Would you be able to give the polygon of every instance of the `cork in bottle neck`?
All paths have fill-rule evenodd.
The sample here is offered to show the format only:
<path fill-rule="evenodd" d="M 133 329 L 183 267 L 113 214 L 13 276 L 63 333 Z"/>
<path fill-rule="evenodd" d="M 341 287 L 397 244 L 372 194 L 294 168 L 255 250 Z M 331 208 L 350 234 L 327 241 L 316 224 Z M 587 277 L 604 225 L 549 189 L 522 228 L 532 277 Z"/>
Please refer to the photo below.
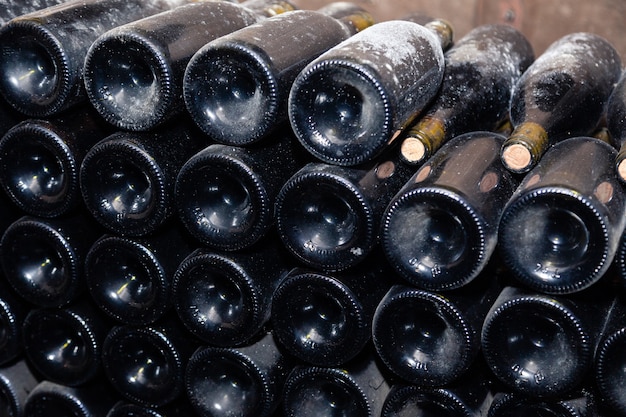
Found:
<path fill-rule="evenodd" d="M 517 173 L 523 173 L 527 172 L 534 167 L 548 147 L 549 143 L 547 132 L 541 125 L 533 122 L 524 122 L 517 126 L 507 140 L 504 142 L 501 153 L 501 158 L 503 163 L 508 170 Z"/>
<path fill-rule="evenodd" d="M 442 146 L 445 139 L 445 127 L 443 121 L 434 117 L 425 116 L 407 130 L 406 136 L 401 145 L 400 152 L 401 156 L 406 163 L 413 165 L 418 165 L 427 159 Z"/>

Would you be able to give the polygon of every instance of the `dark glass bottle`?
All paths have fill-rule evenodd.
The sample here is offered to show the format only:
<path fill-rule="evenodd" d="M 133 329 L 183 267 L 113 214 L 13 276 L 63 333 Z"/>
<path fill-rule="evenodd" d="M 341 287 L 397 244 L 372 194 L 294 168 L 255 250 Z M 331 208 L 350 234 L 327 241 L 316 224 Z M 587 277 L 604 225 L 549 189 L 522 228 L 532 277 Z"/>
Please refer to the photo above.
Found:
<path fill-rule="evenodd" d="M 198 415 L 209 417 L 267 417 L 271 416 L 281 400 L 282 388 L 288 373 L 293 367 L 293 360 L 281 352 L 276 345 L 270 332 L 256 341 L 240 348 L 201 347 L 196 350 L 189 362 L 186 370 L 185 381 L 187 396 Z"/>
<path fill-rule="evenodd" d="M 117 402 L 109 411 L 106 415 L 106 417 L 189 417 L 194 415 L 193 411 L 190 404 L 186 399 L 175 401 L 174 403 L 166 405 L 162 407 L 148 407 L 123 400 Z"/>
<path fill-rule="evenodd" d="M 334 416 L 357 417 L 373 417 L 380 416 L 384 401 L 390 391 L 390 385 L 377 362 L 372 346 L 367 346 L 359 355 L 341 367 L 296 366 L 289 374 L 284 386 L 282 407 L 285 417 L 330 417 Z"/>
<path fill-rule="evenodd" d="M 157 322 L 146 326 L 123 325 L 113 327 L 104 340 L 102 355 L 102 362 L 105 374 L 111 385 L 127 400 L 148 407 L 161 407 L 172 403 L 184 393 L 184 374 L 189 358 L 198 346 L 198 341 L 184 330 L 175 316 L 167 316 Z"/>
<path fill-rule="evenodd" d="M 176 213 L 173 200 L 176 177 L 183 164 L 194 154 L 207 145 L 207 140 L 189 126 L 186 119 L 181 119 L 160 129 L 150 132 L 117 132 L 107 137 L 92 147 L 83 160 L 79 174 L 82 197 L 88 210 L 97 221 L 113 233 L 125 236 L 142 236 L 154 232 Z"/>
<path fill-rule="evenodd" d="M 469 32 L 458 41 L 445 54 L 445 66 L 442 84 L 438 93 L 434 100 L 419 117 L 402 135 L 401 153 L 406 162 L 414 165 L 421 164 L 429 158 L 447 141 L 461 134 L 474 131 L 496 129 L 508 115 L 509 103 L 514 84 L 533 61 L 534 53 L 531 45 L 521 32 L 508 25 L 491 24 L 478 26 Z"/>
<path fill-rule="evenodd" d="M 188 4 L 151 16 L 118 26 L 102 35 L 91 45 L 85 59 L 84 76 L 86 90 L 90 101 L 97 111 L 110 123 L 122 129 L 137 131 L 149 130 L 180 113 L 184 108 L 182 96 L 182 81 L 185 68 L 193 54 L 208 42 L 261 20 L 260 12 L 245 7 L 247 3 L 238 4 L 227 1 L 201 1 Z"/>
<path fill-rule="evenodd" d="M 210 247 L 228 251 L 241 249 L 251 246 L 265 236 L 274 223 L 274 209 L 275 201 L 281 187 L 309 158 L 308 153 L 301 148 L 286 124 L 279 129 L 275 130 L 272 137 L 260 143 L 245 147 L 216 144 L 210 145 L 193 156 L 183 165 L 176 179 L 175 193 L 179 217 L 184 225 L 197 240 Z"/>
<path fill-rule="evenodd" d="M 21 217 L 9 226 L 4 233 L 0 242 L 0 260 L 7 280 L 20 296 L 32 304 L 43 307 L 58 307 L 64 305 L 77 298 L 84 290 L 83 270 L 85 256 L 89 248 L 102 232 L 81 212 L 70 217 L 62 217 L 51 219 L 45 219 L 28 216 Z"/>
<path fill-rule="evenodd" d="M 183 87 L 186 106 L 194 121 L 204 132 L 217 142 L 232 145 L 244 145 L 256 142 L 267 136 L 274 127 L 287 119 L 287 101 L 290 87 L 298 74 L 308 63 L 332 47 L 373 23 L 371 16 L 361 8 L 349 2 L 336 2 L 335 7 L 318 11 L 302 10 L 280 15 L 214 40 L 203 47 L 194 55 L 186 69 Z"/>
<path fill-rule="evenodd" d="M 509 201 L 502 215 L 499 228 L 499 245 L 502 258 L 513 274 L 523 285 L 545 293 L 572 293 L 588 287 L 599 280 L 608 269 L 615 255 L 626 218 L 624 214 L 626 206 L 623 186 L 617 179 L 613 163 L 617 150 L 596 138 L 576 137 L 559 142 L 550 149 L 535 168 L 525 176 L 521 184 Z"/>
<path fill-rule="evenodd" d="M 173 223 L 143 238 L 131 238 L 114 235 L 103 235 L 90 248 L 85 259 L 85 278 L 87 289 L 98 307 L 110 317 L 121 323 L 135 325 L 146 325 L 154 322 L 166 314 L 172 304 L 172 293 L 171 284 L 175 272 L 182 261 L 192 250 L 193 246 L 189 238 L 180 231 L 178 224 Z"/>
<path fill-rule="evenodd" d="M 100 35 L 116 26 L 170 9 L 184 3 L 186 0 L 72 0 L 63 3 L 16 17 L 5 24 L 0 30 L 0 92 L 11 105 L 24 114 L 35 117 L 50 116 L 86 99 L 82 77 L 84 60 L 91 43 Z"/>
<path fill-rule="evenodd" d="M 395 275 L 381 256 L 371 256 L 371 260 L 340 274 L 327 274 L 303 268 L 295 268 L 274 292 L 271 319 L 275 337 L 288 352 L 304 362 L 319 366 L 338 366 L 348 361 L 361 352 L 371 336 L 371 322 L 377 305 L 395 281 Z"/>
<path fill-rule="evenodd" d="M 62 3 L 65 0 L 42 0 L 29 2 L 25 2 L 18 0 L 9 0 L 3 3 L 3 9 L 0 13 L 0 26 L 3 25 L 12 19 L 28 13 L 32 13 L 32 12 Z"/>
<path fill-rule="evenodd" d="M 288 102 L 289 119 L 298 139 L 314 156 L 325 162 L 340 165 L 355 165 L 374 158 L 399 135 L 399 131 L 416 117 L 436 95 L 442 82 L 444 67 L 443 46 L 448 44 L 452 37 L 451 27 L 444 21 L 438 20 L 422 25 L 406 20 L 392 20 L 375 24 L 338 44 L 308 64 L 297 76 L 290 91 Z"/>
<path fill-rule="evenodd" d="M 23 323 L 24 351 L 26 356 L 33 367 L 42 375 L 43 379 L 68 386 L 80 386 L 101 376 L 101 355 L 103 342 L 110 328 L 110 324 L 95 306 L 88 298 L 61 308 L 54 307 L 34 309 L 29 312 Z"/>
<path fill-rule="evenodd" d="M 551 399 L 534 398 L 518 394 L 510 393 L 497 393 L 488 412 L 487 417 L 525 417 L 529 416 L 580 417 L 598 417 L 596 403 L 593 393 L 590 391 L 576 391 L 561 398 Z"/>
<path fill-rule="evenodd" d="M 28 395 L 24 408 L 24 416 L 33 417 L 49 417 L 53 416 L 74 417 L 103 417 L 111 407 L 118 399 L 109 387 L 97 380 L 88 385 L 77 387 L 71 387 L 43 380 Z"/>
<path fill-rule="evenodd" d="M 5 279 L 4 275 L 0 275 L 0 367 L 8 363 L 15 360 L 22 354 L 23 350 L 22 323 L 33 306 L 26 302 L 17 295 Z"/>
<path fill-rule="evenodd" d="M 187 329 L 197 337 L 205 342 L 215 346 L 230 347 L 247 343 L 255 337 L 269 320 L 273 293 L 278 285 L 283 281 L 291 267 L 287 256 L 277 244 L 262 239 L 257 246 L 234 252 L 217 252 L 202 248 L 196 249 L 181 263 L 174 276 L 172 285 L 173 291 L 174 305 L 179 317 Z"/>
<path fill-rule="evenodd" d="M 619 150 L 615 163 L 617 173 L 619 178 L 622 182 L 626 182 L 626 90 L 626 71 L 624 71 L 613 89 L 608 101 L 606 113 L 606 127 L 608 131 L 612 145 Z"/>
<path fill-rule="evenodd" d="M 7 417 L 20 417 L 25 416 L 24 411 L 24 406 L 28 395 L 36 386 L 39 382 L 38 378 L 31 370 L 27 360 L 22 358 L 11 363 L 4 365 L 0 369 L 0 415 Z"/>
<path fill-rule="evenodd" d="M 575 294 L 556 296 L 529 291 L 516 287 L 509 286 L 504 288 L 485 319 L 482 329 L 481 342 L 484 358 L 495 376 L 508 390 L 528 396 L 541 397 L 555 397 L 566 394 L 582 385 L 592 369 L 594 353 L 613 301 L 606 293 L 591 288 Z"/>
<path fill-rule="evenodd" d="M 317 269 L 339 271 L 356 265 L 366 259 L 378 242 L 380 219 L 389 202 L 415 171 L 413 167 L 402 163 L 395 149 L 391 149 L 375 160 L 352 168 L 323 163 L 309 163 L 303 167 L 284 183 L 276 199 L 275 209 L 276 227 L 283 243 L 294 256 L 304 263 Z"/>
<path fill-rule="evenodd" d="M 515 85 L 510 104 L 510 116 L 514 129 L 503 146 L 501 155 L 504 165 L 513 172 L 524 173 L 528 171 L 535 165 L 550 146 L 565 138 L 591 134 L 601 119 L 610 94 L 621 73 L 621 59 L 618 53 L 608 41 L 595 34 L 580 32 L 566 35 L 553 43 L 542 53 L 524 73 Z"/>
<path fill-rule="evenodd" d="M 438 291 L 462 287 L 475 278 L 486 265 L 496 247 L 498 226 L 503 209 L 518 184 L 518 180 L 503 167 L 498 154 L 505 137 L 491 132 L 471 132 L 457 137 L 449 141 L 415 173 L 392 199 L 382 217 L 381 240 L 384 252 L 391 263 L 405 280 L 421 288 Z"/>
<path fill-rule="evenodd" d="M 78 208 L 82 201 L 79 185 L 79 169 L 83 158 L 91 146 L 111 133 L 111 129 L 90 107 L 66 112 L 53 118 L 43 119 L 27 119 L 12 127 L 0 140 L 0 184 L 11 200 L 19 209 L 30 215 L 41 217 L 57 217 Z"/>

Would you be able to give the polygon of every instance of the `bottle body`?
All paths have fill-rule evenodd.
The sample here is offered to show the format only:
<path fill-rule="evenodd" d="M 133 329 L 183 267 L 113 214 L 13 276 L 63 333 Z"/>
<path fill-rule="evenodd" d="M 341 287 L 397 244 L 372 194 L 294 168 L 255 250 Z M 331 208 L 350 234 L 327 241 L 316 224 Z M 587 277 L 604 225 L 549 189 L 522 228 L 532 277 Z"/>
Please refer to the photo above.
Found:
<path fill-rule="evenodd" d="M 623 162 L 626 160 L 626 71 L 622 73 L 619 80 L 613 89 L 608 101 L 606 113 L 606 126 L 609 133 L 611 143 L 619 152 L 615 162 L 618 177 L 622 182 L 626 182 L 626 163 Z"/>

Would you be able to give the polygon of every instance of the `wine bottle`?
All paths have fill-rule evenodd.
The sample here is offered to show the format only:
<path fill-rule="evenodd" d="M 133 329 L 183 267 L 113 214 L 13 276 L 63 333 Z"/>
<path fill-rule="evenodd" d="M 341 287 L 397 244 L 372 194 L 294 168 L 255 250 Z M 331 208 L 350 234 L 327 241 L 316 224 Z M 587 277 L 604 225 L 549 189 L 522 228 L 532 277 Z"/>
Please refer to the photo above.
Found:
<path fill-rule="evenodd" d="M 292 266 L 279 245 L 263 239 L 256 246 L 234 252 L 218 252 L 203 248 L 198 248 L 183 261 L 175 272 L 172 284 L 174 305 L 180 319 L 188 330 L 197 337 L 205 342 L 215 346 L 230 347 L 248 343 L 262 331 L 264 325 L 269 321 L 271 308 L 272 296 L 276 288 L 284 279 Z"/>
<path fill-rule="evenodd" d="M 183 164 L 194 154 L 207 145 L 206 139 L 190 127 L 186 119 L 181 119 L 160 129 L 149 132 L 117 132 L 96 143 L 84 157 L 79 174 L 81 193 L 87 209 L 100 224 L 113 233 L 124 236 L 143 236 L 154 232 L 176 213 L 173 200 L 176 177 Z"/>
<path fill-rule="evenodd" d="M 406 183 L 391 200 L 382 216 L 381 239 L 383 250 L 390 262 L 407 282 L 424 289 L 441 291 L 459 288 L 472 281 L 485 267 L 496 247 L 498 226 L 503 209 L 518 185 L 518 180 L 503 167 L 498 154 L 505 137 L 491 132 L 471 132 L 456 137 L 449 141 L 424 164 Z"/>
<path fill-rule="evenodd" d="M 617 179 L 613 164 L 617 151 L 609 145 L 595 138 L 575 137 L 557 143 L 545 154 L 537 166 L 527 174 L 505 207 L 499 226 L 499 245 L 503 260 L 520 283 L 537 291 L 554 294 L 581 291 L 598 281 L 608 269 L 615 255 L 624 226 L 625 199 L 623 186 Z"/>
<path fill-rule="evenodd" d="M 9 0 L 4 3 L 4 7 L 0 14 L 0 26 L 3 25 L 12 19 L 31 12 L 53 6 L 61 3 L 65 0 L 47 0 L 31 2 L 25 2 L 18 0 Z"/>
<path fill-rule="evenodd" d="M 34 309 L 30 311 L 23 322 L 24 352 L 31 365 L 42 375 L 43 379 L 67 386 L 79 386 L 94 380 L 101 375 L 101 355 L 103 342 L 110 328 L 110 324 L 93 303 L 86 298 L 62 308 L 51 307 Z"/>
<path fill-rule="evenodd" d="M 135 325 L 146 325 L 154 322 L 166 314 L 172 305 L 172 295 L 171 284 L 175 272 L 182 261 L 192 250 L 194 246 L 188 237 L 183 233 L 175 222 L 143 238 L 132 238 L 108 234 L 101 237 L 91 246 L 85 258 L 85 270 L 84 274 L 87 288 L 92 298 L 101 310 L 119 323 Z"/>
<path fill-rule="evenodd" d="M 27 396 L 24 408 L 24 416 L 35 417 L 67 416 L 76 417 L 100 417 L 105 416 L 107 412 L 118 399 L 109 387 L 101 381 L 95 381 L 90 384 L 78 387 L 71 387 L 44 380 L 39 383 Z"/>
<path fill-rule="evenodd" d="M 281 400 L 281 390 L 288 373 L 293 368 L 293 359 L 283 354 L 274 341 L 271 333 L 267 333 L 260 339 L 250 344 L 237 348 L 227 348 L 208 346 L 199 347 L 189 361 L 186 371 L 185 380 L 186 392 L 192 406 L 198 415 L 216 417 L 238 416 L 243 417 L 270 417 Z"/>
<path fill-rule="evenodd" d="M 106 415 L 106 417 L 181 417 L 194 415 L 190 404 L 186 400 L 180 400 L 162 407 L 147 407 L 124 400 L 118 401 L 109 411 Z"/>
<path fill-rule="evenodd" d="M 71 0 L 56 5 L 19 16 L 11 20 L 0 28 L 0 48 L 3 58 L 0 62 L 0 92 L 11 106 L 30 117 L 43 117 L 52 115 L 86 99 L 82 77 L 84 60 L 89 47 L 96 38 L 111 28 L 184 4 L 186 0 Z"/>
<path fill-rule="evenodd" d="M 528 172 L 539 160 L 548 148 L 557 142 L 565 138 L 590 134 L 599 122 L 610 94 L 621 73 L 621 59 L 618 53 L 606 39 L 591 33 L 579 32 L 566 35 L 552 43 L 533 63 L 524 73 L 515 85 L 510 104 L 510 116 L 514 130 L 502 147 L 501 157 L 505 166 L 513 172 L 522 173 Z"/>
<path fill-rule="evenodd" d="M 110 123 L 122 129 L 137 131 L 150 130 L 178 114 L 184 109 L 182 94 L 182 81 L 184 70 L 193 54 L 210 41 L 254 23 L 261 19 L 261 13 L 246 7 L 246 3 L 238 4 L 226 1 L 201 1 L 187 4 L 113 28 L 96 39 L 86 55 L 84 67 L 84 79 L 87 95 L 94 108 Z"/>
<path fill-rule="evenodd" d="M 79 169 L 83 158 L 89 149 L 97 142 L 112 133 L 110 128 L 90 107 L 82 109 L 71 110 L 47 119 L 27 119 L 9 129 L 0 141 L 0 184 L 11 200 L 19 209 L 28 214 L 39 217 L 57 217 L 81 207 L 82 201 L 79 185 Z"/>
<path fill-rule="evenodd" d="M 271 322 L 276 339 L 288 352 L 302 361 L 317 366 L 338 366 L 347 362 L 359 354 L 370 340 L 372 318 L 377 305 L 395 281 L 395 276 L 384 260 L 382 256 L 372 256 L 370 261 L 342 273 L 328 274 L 305 268 L 294 268 L 275 291 L 272 302 Z"/>
<path fill-rule="evenodd" d="M 530 398 L 523 395 L 512 393 L 497 393 L 488 412 L 487 417 L 520 417 L 532 415 L 541 416 L 580 417 L 598 417 L 595 398 L 591 391 L 587 390 L 585 391 L 576 391 L 561 398 L 550 399 L 540 398 Z"/>
<path fill-rule="evenodd" d="M 283 124 L 272 133 L 272 137 L 260 143 L 244 147 L 219 144 L 212 144 L 197 153 L 187 160 L 178 173 L 174 191 L 180 220 L 192 235 L 204 245 L 226 251 L 237 250 L 249 247 L 264 237 L 274 224 L 274 209 L 275 201 L 280 189 L 289 178 L 310 159 L 308 153 L 302 149 L 287 125 Z"/>
<path fill-rule="evenodd" d="M 155 323 L 145 326 L 124 325 L 114 326 L 103 341 L 102 362 L 105 375 L 110 383 L 124 399 L 147 407 L 161 407 L 174 402 L 184 393 L 184 372 L 190 357 L 198 346 L 198 341 L 185 331 L 175 316 L 167 316 Z"/>
<path fill-rule="evenodd" d="M 580 387 L 592 369 L 594 352 L 598 346 L 601 330 L 608 321 L 613 297 L 605 292 L 591 288 L 575 294 L 555 296 L 526 290 L 518 287 L 509 286 L 504 288 L 487 315 L 482 328 L 481 341 L 483 356 L 496 378 L 510 391 L 528 396 L 539 397 L 558 397 Z"/>
<path fill-rule="evenodd" d="M 619 152 L 615 161 L 616 170 L 619 178 L 622 182 L 626 182 L 626 90 L 626 71 L 624 71 L 620 77 L 611 94 L 607 105 L 606 118 L 606 127 L 608 131 L 611 143 Z"/>
<path fill-rule="evenodd" d="M 391 142 L 397 138 L 400 131 L 418 115 L 435 96 L 442 82 L 444 66 L 443 47 L 452 39 L 452 27 L 443 20 L 436 20 L 423 26 L 408 20 L 392 20 L 374 24 L 330 49 L 308 64 L 298 75 L 294 81 L 288 97 L 288 115 L 296 136 L 309 152 L 324 162 L 339 165 L 356 165 L 374 158 Z"/>
<path fill-rule="evenodd" d="M 439 91 L 434 100 L 417 119 L 402 135 L 401 153 L 405 162 L 415 165 L 420 165 L 429 158 L 447 141 L 459 135 L 467 132 L 496 129 L 508 115 L 509 103 L 514 84 L 533 61 L 534 53 L 531 45 L 522 33 L 510 26 L 501 24 L 489 24 L 476 27 L 466 34 L 445 53 L 445 66 L 443 80 Z"/>
<path fill-rule="evenodd" d="M 3 365 L 0 369 L 0 415 L 8 417 L 19 417 L 24 416 L 24 408 L 27 396 L 36 386 L 39 382 L 38 377 L 32 372 L 26 359 L 21 358 L 11 363 Z"/>
<path fill-rule="evenodd" d="M 4 275 L 0 275 L 0 366 L 4 366 L 9 363 L 17 359 L 23 352 L 22 323 L 33 306 L 26 302 L 20 297 L 15 292 L 5 279 Z"/>
<path fill-rule="evenodd" d="M 438 387 L 450 384 L 460 379 L 475 361 L 480 350 L 480 333 L 484 319 L 499 294 L 501 286 L 495 264 L 472 283 L 460 289 L 439 293 L 420 289 L 402 284 L 394 285 L 380 302 L 374 314 L 372 325 L 372 339 L 378 355 L 386 368 L 406 382 L 423 387 Z"/>
<path fill-rule="evenodd" d="M 385 399 L 390 391 L 390 385 L 383 372 L 379 367 L 373 349 L 369 346 L 356 357 L 342 367 L 324 367 L 300 365 L 295 367 L 289 374 L 284 385 L 283 400 L 283 412 L 285 417 L 296 417 L 345 416 L 373 417 L 381 415 L 381 410 Z"/>
<path fill-rule="evenodd" d="M 84 290 L 83 270 L 85 256 L 89 248 L 101 233 L 100 229 L 93 224 L 82 212 L 68 217 L 45 219 L 28 216 L 23 216 L 10 225 L 3 234 L 0 243 L 0 260 L 7 280 L 19 295 L 31 304 L 42 307 L 60 307 L 77 298 Z"/>
<path fill-rule="evenodd" d="M 287 120 L 287 101 L 289 90 L 297 74 L 311 61 L 332 47 L 359 31 L 373 24 L 373 19 L 366 11 L 352 3 L 338 2 L 332 7 L 318 11 L 300 10 L 274 17 L 213 40 L 199 50 L 190 61 L 185 71 L 183 86 L 186 107 L 197 125 L 216 142 L 231 145 L 245 145 L 256 142 L 267 136 L 274 126 Z"/>

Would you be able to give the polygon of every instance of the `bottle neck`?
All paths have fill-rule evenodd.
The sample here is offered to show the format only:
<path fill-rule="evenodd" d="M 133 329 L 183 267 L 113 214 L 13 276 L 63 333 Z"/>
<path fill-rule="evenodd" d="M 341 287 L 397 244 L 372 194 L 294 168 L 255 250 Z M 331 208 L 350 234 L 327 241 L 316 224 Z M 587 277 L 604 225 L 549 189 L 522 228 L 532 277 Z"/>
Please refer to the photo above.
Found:
<path fill-rule="evenodd" d="M 441 44 L 442 49 L 445 51 L 451 47 L 453 43 L 454 35 L 454 30 L 452 24 L 446 20 L 441 18 L 437 18 L 423 25 L 432 31 L 438 38 Z"/>
<path fill-rule="evenodd" d="M 317 10 L 319 12 L 334 18 L 343 23 L 348 29 L 351 35 L 353 35 L 371 26 L 375 23 L 373 16 L 367 11 L 361 7 L 351 2 L 338 1 L 329 4 Z"/>
<path fill-rule="evenodd" d="M 252 10 L 264 17 L 270 17 L 278 15 L 286 12 L 293 11 L 297 9 L 294 5 L 287 1 L 281 0 L 247 0 L 239 4 L 242 6 Z"/>

